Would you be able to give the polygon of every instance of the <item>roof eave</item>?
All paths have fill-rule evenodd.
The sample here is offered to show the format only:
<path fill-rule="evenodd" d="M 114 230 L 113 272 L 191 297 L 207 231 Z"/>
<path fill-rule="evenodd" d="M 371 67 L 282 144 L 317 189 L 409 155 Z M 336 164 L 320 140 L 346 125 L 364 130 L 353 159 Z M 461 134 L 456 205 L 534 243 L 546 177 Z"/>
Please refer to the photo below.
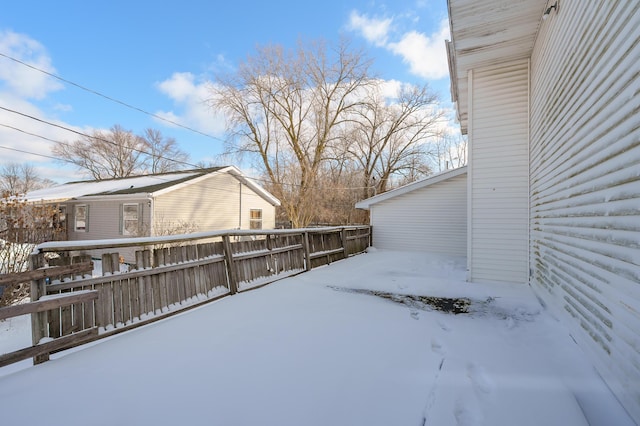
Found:
<path fill-rule="evenodd" d="M 371 206 L 379 203 L 411 192 L 461 175 L 467 173 L 467 166 L 445 171 L 411 183 L 375 196 L 361 201 L 355 204 L 356 208 L 365 210 L 369 210 Z"/>
<path fill-rule="evenodd" d="M 494 0 L 447 0 L 451 39 L 447 44 L 452 99 L 456 104 L 457 117 L 463 134 L 467 134 L 469 101 L 468 96 L 468 74 L 472 69 L 526 58 L 530 58 L 546 5 L 547 0 L 513 0 L 509 2 Z"/>

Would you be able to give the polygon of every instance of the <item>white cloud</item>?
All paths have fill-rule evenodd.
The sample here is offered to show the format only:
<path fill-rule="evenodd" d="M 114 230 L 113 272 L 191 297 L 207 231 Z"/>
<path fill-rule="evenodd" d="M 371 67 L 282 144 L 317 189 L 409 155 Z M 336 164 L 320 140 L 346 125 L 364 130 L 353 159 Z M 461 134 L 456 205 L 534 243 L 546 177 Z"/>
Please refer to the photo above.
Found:
<path fill-rule="evenodd" d="M 59 81 L 45 74 L 5 57 L 0 57 L 0 89 L 14 94 L 21 97 L 33 99 L 42 99 L 53 91 L 60 90 L 63 86 Z M 55 73 L 51 60 L 45 48 L 38 42 L 23 34 L 19 34 L 8 30 L 0 30 L 0 51 L 8 56 L 50 73 Z"/>
<path fill-rule="evenodd" d="M 223 134 L 225 130 L 225 124 L 223 115 L 214 114 L 207 101 L 211 96 L 210 92 L 208 88 L 209 83 L 203 81 L 199 82 L 193 74 L 188 72 L 176 72 L 168 79 L 156 84 L 159 90 L 173 100 L 177 111 L 162 111 L 156 112 L 157 115 L 171 121 L 215 136 L 219 136 Z"/>
<path fill-rule="evenodd" d="M 366 40 L 378 46 L 382 47 L 386 45 L 388 35 L 392 21 L 390 18 L 382 19 L 369 18 L 368 16 L 361 14 L 356 11 L 352 11 L 349 18 L 348 28 L 353 31 L 359 32 Z"/>
<path fill-rule="evenodd" d="M 349 16 L 348 28 L 359 34 L 369 42 L 376 46 L 381 47 L 400 57 L 404 63 L 408 64 L 411 73 L 426 79 L 440 79 L 448 76 L 448 68 L 445 44 L 445 40 L 449 37 L 449 27 L 447 18 L 441 21 L 438 28 L 431 34 L 427 34 L 413 30 L 403 31 L 395 31 L 401 27 L 393 18 L 372 18 L 353 10 Z"/>
<path fill-rule="evenodd" d="M 401 56 L 404 62 L 409 64 L 411 73 L 429 79 L 439 79 L 448 76 L 448 69 L 445 42 L 449 35 L 449 29 L 448 22 L 445 20 L 441 22 L 439 30 L 435 33 L 429 36 L 416 31 L 411 31 L 404 34 L 398 42 L 390 43 L 386 46 L 395 54 Z"/>
<path fill-rule="evenodd" d="M 61 126 L 79 131 L 84 130 L 54 118 L 46 111 L 37 106 L 37 102 L 47 98 L 51 93 L 61 89 L 63 85 L 53 77 L 15 61 L 17 60 L 49 73 L 55 73 L 51 58 L 42 44 L 26 35 L 0 29 L 0 52 L 9 57 L 0 56 L 0 106 L 7 109 L 0 109 L 0 167 L 9 163 L 32 164 L 39 175 L 59 182 L 78 179 L 80 175 L 76 172 L 74 167 L 56 161 L 51 158 L 52 141 L 71 141 L 77 139 L 78 135 L 58 127 L 53 126 L 30 117 L 41 119 Z M 72 109 L 70 105 L 54 103 L 53 111 L 66 112 Z"/>
<path fill-rule="evenodd" d="M 84 130 L 52 118 L 48 118 L 44 112 L 28 101 L 8 92 L 0 92 L 0 97 L 3 106 L 23 114 L 23 115 L 0 109 L 0 166 L 10 163 L 17 163 L 21 164 L 28 163 L 33 164 L 39 175 L 59 182 L 78 179 L 79 175 L 72 166 L 66 166 L 49 158 L 53 141 L 72 141 L 78 138 L 77 134 L 65 130 L 27 117 L 28 116 L 42 118 L 53 123 L 78 131 Z"/>

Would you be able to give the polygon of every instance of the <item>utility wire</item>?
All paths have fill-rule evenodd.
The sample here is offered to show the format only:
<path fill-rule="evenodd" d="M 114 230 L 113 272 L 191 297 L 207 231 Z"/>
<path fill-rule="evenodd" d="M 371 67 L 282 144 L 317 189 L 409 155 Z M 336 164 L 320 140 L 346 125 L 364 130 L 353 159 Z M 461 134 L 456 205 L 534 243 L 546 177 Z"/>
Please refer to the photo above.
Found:
<path fill-rule="evenodd" d="M 70 160 L 62 158 L 34 152 L 23 150 L 2 145 L 0 145 L 0 149 L 8 150 L 68 163 L 78 166 L 77 164 Z M 68 143 L 59 141 L 20 129 L 13 126 L 0 123 L 0 126 L 5 127 L 35 137 L 52 142 L 68 145 Z M 96 139 L 96 138 L 63 126 L 53 124 L 46 121 L 17 112 L 15 112 L 26 117 L 35 119 L 46 124 L 51 124 L 63 129 L 70 131 L 83 136 Z M 157 179 L 161 181 L 170 181 L 159 175 L 135 175 L 119 178 L 108 178 L 111 179 L 121 179 L 145 176 Z M 268 180 L 259 178 L 247 177 L 249 180 L 269 185 L 273 183 Z M 360 190 L 365 188 L 356 186 L 354 187 L 335 187 L 332 189 L 343 190 Z M 195 170 L 205 170 L 206 168 L 185 162 L 179 162 L 179 163 L 190 166 Z M 288 187 L 299 187 L 299 184 L 287 183 L 282 182 L 280 185 Z M 229 191 L 225 189 L 211 186 L 207 186 L 208 189 L 226 191 L 235 193 L 235 191 Z M 189 170 L 177 170 L 166 173 L 178 173 L 187 171 Z M 97 138 L 98 139 L 117 146 L 114 142 L 103 139 Z M 150 155 L 147 151 L 133 149 L 149 156 Z M 0 106 L 0 108 L 12 112 L 13 110 Z M 164 158 L 175 162 L 175 160 L 159 156 L 159 158 Z"/>
<path fill-rule="evenodd" d="M 37 121 L 41 123 L 56 127 L 87 138 L 101 141 L 115 146 L 119 146 L 117 143 L 109 140 L 94 136 L 88 135 L 82 132 L 42 119 L 8 108 L 4 107 L 0 105 L 0 109 Z M 174 158 L 165 157 L 161 155 L 155 156 L 160 159 L 171 161 L 175 163 L 186 165 L 196 169 L 201 168 L 196 165 L 186 162 L 173 159 Z M 30 133 L 20 129 L 14 128 L 16 130 L 39 137 L 43 139 L 69 146 L 69 143 L 52 140 L 48 138 Z M 147 155 L 151 155 L 150 153 L 140 149 L 135 148 L 131 148 L 132 151 Z M 12 126 L 2 125 L 6 127 L 10 127 Z M 65 161 L 63 158 L 59 160 Z"/>
<path fill-rule="evenodd" d="M 45 74 L 58 80 L 113 102 L 163 121 L 209 138 L 213 139 L 217 141 L 224 142 L 223 139 L 211 135 L 181 124 L 169 119 L 163 117 L 127 103 L 86 87 L 57 75 L 44 70 L 1 52 L 0 51 L 0 56 L 20 64 L 34 70 Z"/>
<path fill-rule="evenodd" d="M 117 180 L 130 179 L 142 177 L 152 178 L 161 182 L 171 182 L 176 179 L 169 179 L 165 178 L 161 175 L 133 175 L 124 177 L 103 179 L 103 181 L 112 180 Z M 75 165 L 72 161 L 55 157 L 14 148 L 0 145 L 0 149 L 2 149 L 19 152 L 31 155 L 62 161 L 68 162 Z M 237 194 L 237 191 L 225 188 L 212 186 L 213 185 L 206 185 L 203 187 L 212 190 L 227 192 Z M 167 172 L 165 174 L 176 174 L 188 172 L 190 170 L 178 170 Z M 8 125 L 0 124 L 0 126 L 11 128 L 14 128 Z M 51 140 L 47 138 L 32 134 L 32 136 L 40 137 L 44 139 Z M 77 182 L 68 182 L 72 184 Z M 21 131 L 19 128 L 15 130 Z M 22 132 L 28 134 L 28 132 Z M 248 178 L 254 180 L 256 179 Z"/>
<path fill-rule="evenodd" d="M 225 141 L 222 139 L 181 124 L 127 103 L 104 94 L 37 67 L 1 52 L 0 56 L 42 73 L 63 82 L 113 102 L 171 124 L 215 140 L 223 142 Z M 0 109 L 20 115 L 82 136 L 99 140 L 116 145 L 114 142 L 94 137 L 72 129 L 10 109 L 0 106 Z M 12 148 L 1 146 L 1 148 L 7 149 L 39 156 L 46 158 L 50 158 L 75 164 L 68 160 L 35 153 L 31 153 Z M 0 124 L 5 127 L 11 128 L 17 131 L 57 143 L 67 144 L 63 142 L 55 141 L 42 136 L 33 134 L 11 126 Z M 195 164 L 180 161 L 170 158 L 158 156 L 158 158 L 168 160 L 198 169 L 203 169 Z M 264 179 L 252 178 L 253 180 L 270 184 L 273 182 Z M 364 187 L 345 187 L 336 189 L 364 189 Z M 282 185 L 294 187 L 300 184 L 279 183 Z M 149 155 L 149 153 L 141 150 L 133 149 L 134 151 Z"/>

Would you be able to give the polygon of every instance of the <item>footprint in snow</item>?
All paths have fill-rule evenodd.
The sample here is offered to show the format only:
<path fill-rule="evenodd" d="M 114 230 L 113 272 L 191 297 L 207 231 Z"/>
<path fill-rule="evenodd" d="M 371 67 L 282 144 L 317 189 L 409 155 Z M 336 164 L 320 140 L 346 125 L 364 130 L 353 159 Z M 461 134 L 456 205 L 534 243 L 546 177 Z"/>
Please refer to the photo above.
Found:
<path fill-rule="evenodd" d="M 435 338 L 434 337 L 431 341 L 431 348 L 433 352 L 443 355 L 445 354 L 445 351 L 442 342 Z"/>
<path fill-rule="evenodd" d="M 458 397 L 454 404 L 454 410 L 453 414 L 456 421 L 456 426 L 475 426 L 483 424 L 483 418 L 482 413 L 477 401 L 472 398 Z"/>
<path fill-rule="evenodd" d="M 474 363 L 467 364 L 467 375 L 470 379 L 476 392 L 483 394 L 488 394 L 492 392 L 494 387 L 492 382 L 490 378 L 486 373 L 483 368 Z"/>
<path fill-rule="evenodd" d="M 438 326 L 442 329 L 441 330 L 448 332 L 452 329 L 449 327 L 449 325 L 442 321 L 437 321 Z"/>

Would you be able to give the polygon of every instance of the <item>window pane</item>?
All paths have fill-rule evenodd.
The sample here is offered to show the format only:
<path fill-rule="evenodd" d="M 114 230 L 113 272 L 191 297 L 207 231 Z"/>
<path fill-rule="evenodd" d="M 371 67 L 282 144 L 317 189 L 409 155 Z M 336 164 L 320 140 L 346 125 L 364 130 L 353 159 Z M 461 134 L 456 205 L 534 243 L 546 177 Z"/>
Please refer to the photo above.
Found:
<path fill-rule="evenodd" d="M 75 230 L 80 231 L 86 231 L 86 211 L 87 213 L 86 205 L 78 205 L 74 207 L 75 225 Z"/>
<path fill-rule="evenodd" d="M 260 209 L 251 209 L 250 212 L 250 219 L 249 228 L 252 229 L 262 229 L 262 210 Z"/>
<path fill-rule="evenodd" d="M 136 235 L 138 230 L 138 221 L 136 220 L 127 220 L 125 221 L 124 222 L 124 227 L 123 234 L 128 235 Z"/>
<path fill-rule="evenodd" d="M 137 220 L 138 216 L 138 205 L 136 204 L 124 204 L 123 207 L 123 216 L 125 220 Z"/>
<path fill-rule="evenodd" d="M 138 226 L 138 204 L 123 204 L 123 209 L 122 234 L 130 236 L 137 236 L 139 231 Z"/>

